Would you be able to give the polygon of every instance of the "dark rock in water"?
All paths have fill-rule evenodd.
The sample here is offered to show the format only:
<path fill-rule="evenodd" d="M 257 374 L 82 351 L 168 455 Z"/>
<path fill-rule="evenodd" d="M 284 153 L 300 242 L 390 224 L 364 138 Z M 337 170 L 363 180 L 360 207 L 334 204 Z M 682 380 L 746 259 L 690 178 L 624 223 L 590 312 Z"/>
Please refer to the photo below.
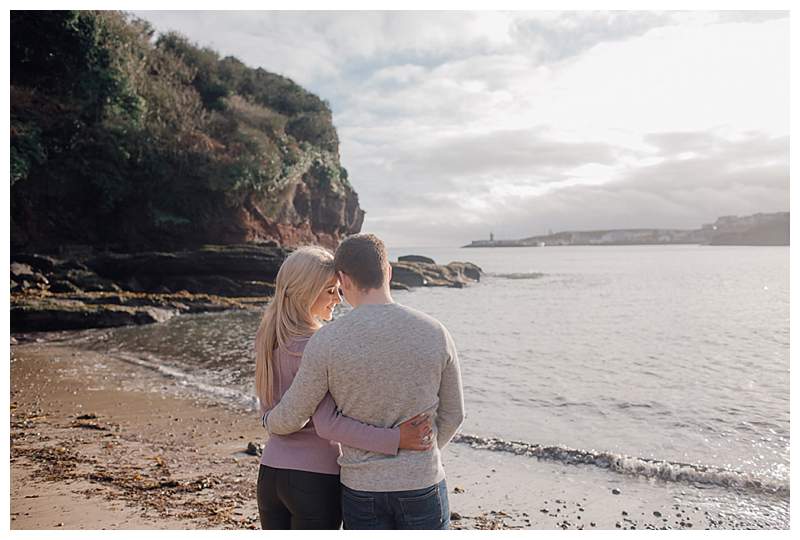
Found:
<path fill-rule="evenodd" d="M 392 282 L 398 283 L 410 287 L 421 287 L 427 285 L 427 281 L 422 271 L 411 264 L 405 263 L 392 263 Z"/>
<path fill-rule="evenodd" d="M 611 490 L 612 494 L 617 495 L 621 494 L 621 491 L 619 490 L 620 489 L 614 488 Z"/>
<path fill-rule="evenodd" d="M 434 260 L 428 257 L 417 255 L 406 255 L 398 257 L 398 261 L 402 262 L 423 263 L 432 264 L 436 264 Z"/>
<path fill-rule="evenodd" d="M 459 270 L 464 276 L 475 281 L 479 282 L 483 270 L 475 264 L 468 262 L 463 262 L 453 261 L 455 262 L 450 262 L 447 266 L 451 268 Z"/>
<path fill-rule="evenodd" d="M 264 447 L 263 444 L 253 442 L 249 442 L 245 453 L 249 455 L 258 456 L 262 455 Z"/>
<path fill-rule="evenodd" d="M 657 511 L 653 511 L 653 515 L 656 517 L 662 517 L 662 516 L 661 512 Z"/>
<path fill-rule="evenodd" d="M 448 265 L 440 265 L 424 262 L 392 261 L 392 281 L 411 287 L 435 287 L 439 286 L 461 288 L 471 281 L 478 281 L 480 276 L 480 268 L 470 263 L 452 263 Z"/>
<path fill-rule="evenodd" d="M 175 315 L 175 311 L 151 307 L 133 307 L 106 305 L 94 305 L 72 300 L 61 300 L 50 298 L 27 298 L 12 300 L 10 316 L 12 332 L 70 330 L 88 328 L 102 328 L 138 324 L 146 324 L 165 321 Z"/>

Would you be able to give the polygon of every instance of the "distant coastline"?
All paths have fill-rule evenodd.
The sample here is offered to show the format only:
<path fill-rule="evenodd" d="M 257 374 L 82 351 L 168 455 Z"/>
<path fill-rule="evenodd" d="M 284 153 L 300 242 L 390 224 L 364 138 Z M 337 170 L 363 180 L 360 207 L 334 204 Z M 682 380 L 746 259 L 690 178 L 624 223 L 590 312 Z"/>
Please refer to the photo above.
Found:
<path fill-rule="evenodd" d="M 489 240 L 474 240 L 469 244 L 461 247 L 469 248 L 490 247 L 537 247 L 579 245 L 658 245 L 681 244 L 725 245 L 776 246 L 789 246 L 789 231 L 790 215 L 788 211 L 777 213 L 760 213 L 749 216 L 722 216 L 713 223 L 705 224 L 699 229 L 658 229 L 652 228 L 599 230 L 591 231 L 567 231 L 513 240 L 495 240 L 492 234 Z"/>

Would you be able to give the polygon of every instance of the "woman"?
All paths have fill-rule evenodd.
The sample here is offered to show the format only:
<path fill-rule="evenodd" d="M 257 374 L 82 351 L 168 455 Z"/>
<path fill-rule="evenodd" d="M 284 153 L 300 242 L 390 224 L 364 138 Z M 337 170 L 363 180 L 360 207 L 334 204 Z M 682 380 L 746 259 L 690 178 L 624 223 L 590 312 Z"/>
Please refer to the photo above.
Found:
<path fill-rule="evenodd" d="M 262 457 L 257 486 L 257 499 L 262 529 L 338 529 L 341 524 L 341 508 L 338 458 L 341 452 L 339 442 L 369 451 L 395 455 L 399 449 L 426 450 L 430 448 L 431 423 L 429 417 L 423 415 L 410 419 L 396 428 L 379 428 L 345 417 L 338 412 L 331 395 L 327 394 L 314 413 L 310 422 L 300 431 L 284 436 L 274 435 L 268 438 Z M 318 247 L 303 247 L 292 253 L 283 263 L 278 273 L 274 298 L 267 307 L 256 335 L 256 388 L 261 405 L 262 419 L 288 389 L 299 368 L 303 350 L 309 338 L 321 325 L 321 321 L 331 321 L 335 306 L 340 303 L 339 284 L 334 271 L 333 256 L 328 250 Z"/>

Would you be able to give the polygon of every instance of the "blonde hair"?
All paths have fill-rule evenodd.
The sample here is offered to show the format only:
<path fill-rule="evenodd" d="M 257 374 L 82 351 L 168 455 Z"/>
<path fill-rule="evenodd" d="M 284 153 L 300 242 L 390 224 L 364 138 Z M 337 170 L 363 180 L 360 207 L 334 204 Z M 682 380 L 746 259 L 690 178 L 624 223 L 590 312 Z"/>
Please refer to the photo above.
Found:
<path fill-rule="evenodd" d="M 311 315 L 311 309 L 318 296 L 325 288 L 326 283 L 335 275 L 333 254 L 325 248 L 314 246 L 306 246 L 298 249 L 288 256 L 281 266 L 276 278 L 274 297 L 266 308 L 256 335 L 255 345 L 256 367 L 256 392 L 262 406 L 274 406 L 274 351 L 280 347 L 284 347 L 292 338 L 312 335 L 321 326 L 320 322 Z"/>

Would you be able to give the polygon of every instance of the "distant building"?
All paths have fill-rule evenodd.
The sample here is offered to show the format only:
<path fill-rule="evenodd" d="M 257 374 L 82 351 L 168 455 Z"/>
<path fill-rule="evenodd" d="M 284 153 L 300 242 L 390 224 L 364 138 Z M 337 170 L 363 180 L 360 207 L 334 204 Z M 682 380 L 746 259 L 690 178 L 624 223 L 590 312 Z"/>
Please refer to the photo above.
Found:
<path fill-rule="evenodd" d="M 494 242 L 494 236 L 493 232 L 490 232 L 490 242 Z"/>

